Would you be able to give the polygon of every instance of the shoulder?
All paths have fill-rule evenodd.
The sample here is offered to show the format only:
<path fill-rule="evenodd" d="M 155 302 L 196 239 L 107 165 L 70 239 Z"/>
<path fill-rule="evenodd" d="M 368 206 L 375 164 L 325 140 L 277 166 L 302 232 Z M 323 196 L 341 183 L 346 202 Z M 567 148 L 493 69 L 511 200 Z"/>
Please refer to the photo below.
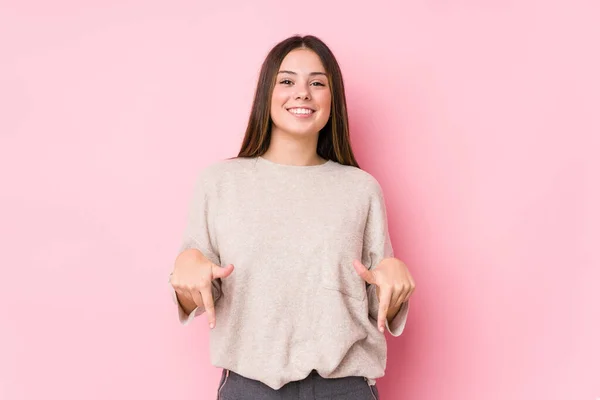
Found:
<path fill-rule="evenodd" d="M 241 158 L 236 157 L 214 161 L 207 165 L 198 169 L 197 176 L 199 181 L 205 184 L 217 184 L 230 177 L 239 176 L 240 171 L 247 169 L 255 163 L 255 159 L 251 158 Z"/>
<path fill-rule="evenodd" d="M 352 186 L 355 191 L 358 190 L 362 192 L 366 192 L 366 194 L 380 196 L 382 193 L 382 189 L 378 180 L 370 173 L 357 167 L 339 164 L 340 163 L 334 163 L 336 172 L 339 176 L 340 181 L 348 185 Z"/>

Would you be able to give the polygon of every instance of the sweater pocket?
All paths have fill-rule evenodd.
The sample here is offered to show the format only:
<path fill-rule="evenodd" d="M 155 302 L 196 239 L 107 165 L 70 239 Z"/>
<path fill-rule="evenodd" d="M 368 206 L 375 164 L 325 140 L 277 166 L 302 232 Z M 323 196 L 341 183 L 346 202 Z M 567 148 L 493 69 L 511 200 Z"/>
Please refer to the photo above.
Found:
<path fill-rule="evenodd" d="M 328 266 L 324 268 L 322 279 L 322 286 L 326 289 L 335 290 L 345 295 L 360 301 L 364 300 L 366 296 L 366 283 L 356 272 L 351 262 L 347 266 L 346 263 L 339 263 Z"/>

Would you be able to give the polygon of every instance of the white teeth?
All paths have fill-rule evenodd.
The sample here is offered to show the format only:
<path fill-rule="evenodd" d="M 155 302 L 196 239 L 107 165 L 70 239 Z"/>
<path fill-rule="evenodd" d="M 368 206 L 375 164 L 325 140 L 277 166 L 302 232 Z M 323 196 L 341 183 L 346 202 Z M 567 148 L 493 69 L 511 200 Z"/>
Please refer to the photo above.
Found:
<path fill-rule="evenodd" d="M 310 109 L 299 108 L 295 108 L 293 109 L 289 109 L 290 112 L 296 114 L 310 114 L 314 111 Z"/>

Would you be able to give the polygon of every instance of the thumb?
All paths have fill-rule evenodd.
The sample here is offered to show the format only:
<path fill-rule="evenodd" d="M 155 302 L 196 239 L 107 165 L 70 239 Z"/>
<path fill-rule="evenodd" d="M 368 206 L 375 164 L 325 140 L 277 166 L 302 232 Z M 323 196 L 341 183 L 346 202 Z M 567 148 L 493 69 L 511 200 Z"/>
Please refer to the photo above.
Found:
<path fill-rule="evenodd" d="M 230 264 L 225 267 L 221 267 L 217 265 L 213 264 L 212 267 L 212 273 L 213 279 L 221 278 L 225 278 L 229 276 L 233 271 L 235 267 L 231 264 Z"/>
<path fill-rule="evenodd" d="M 372 271 L 371 271 L 366 267 L 358 260 L 355 259 L 353 262 L 353 265 L 358 275 L 369 284 L 375 284 L 375 277 Z"/>

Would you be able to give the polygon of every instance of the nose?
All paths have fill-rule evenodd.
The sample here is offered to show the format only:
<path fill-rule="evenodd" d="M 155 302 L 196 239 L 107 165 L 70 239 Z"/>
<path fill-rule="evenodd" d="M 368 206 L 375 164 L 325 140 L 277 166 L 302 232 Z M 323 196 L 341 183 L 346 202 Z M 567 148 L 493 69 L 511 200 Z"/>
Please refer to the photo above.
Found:
<path fill-rule="evenodd" d="M 297 90 L 294 95 L 294 98 L 297 99 L 309 100 L 310 99 L 310 95 L 308 90 L 305 85 L 298 85 L 296 86 Z"/>

